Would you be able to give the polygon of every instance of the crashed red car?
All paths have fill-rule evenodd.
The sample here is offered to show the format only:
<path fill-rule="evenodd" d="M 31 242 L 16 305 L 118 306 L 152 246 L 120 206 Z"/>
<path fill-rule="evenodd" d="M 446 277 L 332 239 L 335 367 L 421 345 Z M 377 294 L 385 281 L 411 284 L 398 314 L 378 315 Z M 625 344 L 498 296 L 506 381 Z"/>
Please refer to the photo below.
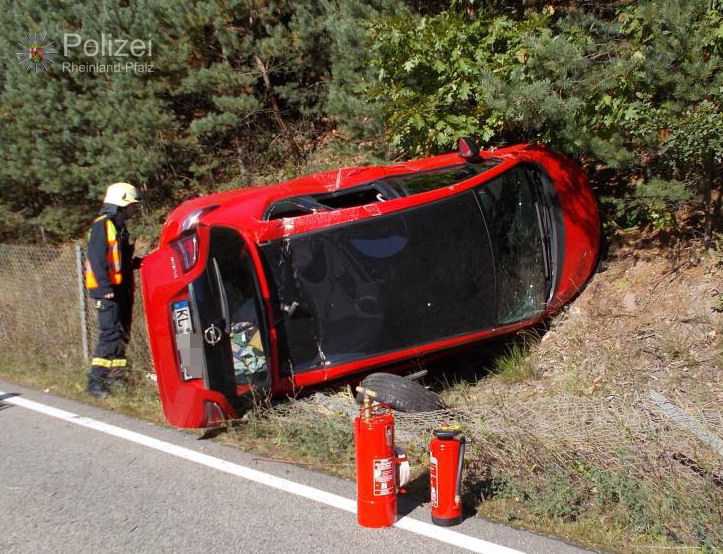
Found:
<path fill-rule="evenodd" d="M 307 176 L 271 186 L 247 188 L 197 198 L 183 203 L 171 213 L 162 229 L 159 246 L 144 259 L 141 275 L 148 333 L 164 413 L 170 424 L 181 427 L 203 427 L 237 416 L 252 388 L 283 396 L 299 389 L 513 332 L 537 323 L 566 304 L 593 274 L 600 240 L 598 207 L 583 172 L 573 162 L 542 147 L 525 145 L 480 152 L 462 140 L 460 151 L 388 166 L 347 168 Z"/>

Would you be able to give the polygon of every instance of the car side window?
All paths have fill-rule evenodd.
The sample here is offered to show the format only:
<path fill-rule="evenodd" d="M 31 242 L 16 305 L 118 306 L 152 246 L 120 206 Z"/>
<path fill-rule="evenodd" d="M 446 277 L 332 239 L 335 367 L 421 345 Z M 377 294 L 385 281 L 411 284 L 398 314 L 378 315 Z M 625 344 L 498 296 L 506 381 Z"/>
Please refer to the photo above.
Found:
<path fill-rule="evenodd" d="M 503 325 L 535 317 L 544 310 L 546 293 L 545 262 L 536 202 L 537 194 L 523 169 L 515 168 L 480 187 L 477 191 L 492 245 L 496 275 L 497 309 L 497 323 Z"/>
<path fill-rule="evenodd" d="M 433 170 L 419 171 L 384 178 L 355 187 L 342 189 L 331 193 L 320 193 L 282 199 L 272 204 L 264 213 L 264 220 L 270 220 L 307 215 L 319 211 L 348 208 L 412 195 L 453 185 L 473 177 L 499 164 L 501 160 L 496 158 L 486 158 L 478 161 L 455 165 Z"/>
<path fill-rule="evenodd" d="M 500 162 L 496 159 L 489 159 L 474 163 L 468 163 L 432 171 L 426 171 L 385 178 L 380 181 L 402 196 L 408 196 L 456 184 L 481 173 Z"/>

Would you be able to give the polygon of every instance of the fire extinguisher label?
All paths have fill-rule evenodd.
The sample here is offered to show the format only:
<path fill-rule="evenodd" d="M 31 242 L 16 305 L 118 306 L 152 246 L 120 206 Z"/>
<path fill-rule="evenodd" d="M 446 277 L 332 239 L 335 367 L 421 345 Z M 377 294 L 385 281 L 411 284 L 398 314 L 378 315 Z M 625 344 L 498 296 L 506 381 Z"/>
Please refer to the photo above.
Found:
<path fill-rule="evenodd" d="M 383 496 L 395 494 L 394 477 L 394 464 L 392 458 L 373 459 L 373 492 L 374 496 Z"/>
<path fill-rule="evenodd" d="M 430 476 L 430 498 L 432 506 L 436 508 L 439 506 L 439 499 L 438 476 L 438 466 L 437 459 L 430 454 L 429 474 Z"/>

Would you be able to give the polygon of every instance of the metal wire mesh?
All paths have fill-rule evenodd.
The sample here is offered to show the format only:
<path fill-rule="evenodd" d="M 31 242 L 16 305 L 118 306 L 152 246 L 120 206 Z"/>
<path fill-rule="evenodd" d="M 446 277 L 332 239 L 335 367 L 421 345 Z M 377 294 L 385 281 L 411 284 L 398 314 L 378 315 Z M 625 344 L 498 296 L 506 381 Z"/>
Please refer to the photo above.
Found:
<path fill-rule="evenodd" d="M 565 466 L 584 459 L 597 466 L 629 472 L 637 472 L 639 477 L 648 478 L 657 469 L 665 469 L 665 474 L 673 471 L 686 481 L 709 482 L 723 477 L 723 453 L 718 446 L 723 435 L 723 414 L 719 411 L 705 411 L 692 407 L 674 414 L 667 413 L 663 404 L 652 394 L 631 399 L 599 400 L 568 396 L 540 398 L 522 403 L 505 397 L 482 408 L 458 409 L 419 414 L 397 414 L 397 426 L 400 438 L 413 443 L 444 422 L 459 422 L 486 453 L 495 459 L 495 468 L 519 472 L 521 458 L 530 466 L 554 462 Z"/>
<path fill-rule="evenodd" d="M 720 511 L 723 506 L 723 417 L 720 406 L 686 400 L 684 396 L 662 395 L 652 390 L 644 393 L 612 398 L 587 398 L 565 394 L 529 399 L 502 394 L 485 403 L 421 413 L 395 413 L 397 445 L 419 452 L 426 450 L 432 430 L 446 423 L 459 423 L 468 439 L 467 472 L 470 483 L 499 479 L 543 484 L 558 475 L 568 475 L 599 495 L 627 495 L 647 511 L 666 521 L 666 526 L 683 536 L 702 533 L 714 544 L 723 544 L 723 529 L 720 525 Z M 341 392 L 333 395 L 315 394 L 308 398 L 279 404 L 265 415 L 284 429 L 284 422 L 292 420 L 296 426 L 307 424 L 311 429 L 322 418 L 338 418 L 340 422 L 356 415 L 358 409 L 351 394 Z"/>
<path fill-rule="evenodd" d="M 552 461 L 564 465 L 585 459 L 599 467 L 639 472 L 639 476 L 648 479 L 654 466 L 665 466 L 666 471 L 673 470 L 683 479 L 698 483 L 723 484 L 723 442 L 723 412 L 718 408 L 702 408 L 693 404 L 679 408 L 680 398 L 674 402 L 653 391 L 646 395 L 637 395 L 631 398 L 593 399 L 564 395 L 523 400 L 502 396 L 484 406 L 460 407 L 420 413 L 397 412 L 395 416 L 397 440 L 404 445 L 424 448 L 435 428 L 447 423 L 460 423 L 471 440 L 494 461 L 495 468 L 518 473 L 522 459 L 530 467 Z M 350 394 L 325 395 L 318 393 L 307 399 L 278 405 L 271 410 L 270 417 L 316 420 L 322 415 L 354 416 L 358 410 Z M 669 406 L 675 406 L 676 411 L 671 413 Z"/>
<path fill-rule="evenodd" d="M 86 365 L 97 336 L 97 327 L 94 303 L 87 298 L 82 283 L 82 252 L 77 244 L 57 247 L 0 244 L 0 359 L 1 363 L 26 366 L 28 370 L 41 366 L 48 369 L 66 370 Z M 137 370 L 149 371 L 151 364 L 147 345 L 140 294 L 137 286 L 134 320 L 128 354 L 132 367 Z"/>

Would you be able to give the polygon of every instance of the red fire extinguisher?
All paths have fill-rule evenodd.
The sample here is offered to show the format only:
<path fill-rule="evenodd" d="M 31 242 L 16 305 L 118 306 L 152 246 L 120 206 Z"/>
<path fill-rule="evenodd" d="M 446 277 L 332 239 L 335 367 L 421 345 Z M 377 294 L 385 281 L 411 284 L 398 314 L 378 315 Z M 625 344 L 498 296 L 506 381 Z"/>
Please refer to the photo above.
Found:
<path fill-rule="evenodd" d="M 358 388 L 364 395 L 364 401 L 359 415 L 354 419 L 354 435 L 356 447 L 357 519 L 360 525 L 366 527 L 389 527 L 395 523 L 397 512 L 397 458 L 394 447 L 394 417 L 391 411 L 378 404 L 372 404 L 373 391 Z"/>
<path fill-rule="evenodd" d="M 459 524 L 462 520 L 461 486 L 465 447 L 465 437 L 460 434 L 460 429 L 453 427 L 443 427 L 433 432 L 433 437 L 429 445 L 430 461 L 429 473 L 430 477 L 430 491 L 433 523 L 442 526 L 450 526 Z"/>

